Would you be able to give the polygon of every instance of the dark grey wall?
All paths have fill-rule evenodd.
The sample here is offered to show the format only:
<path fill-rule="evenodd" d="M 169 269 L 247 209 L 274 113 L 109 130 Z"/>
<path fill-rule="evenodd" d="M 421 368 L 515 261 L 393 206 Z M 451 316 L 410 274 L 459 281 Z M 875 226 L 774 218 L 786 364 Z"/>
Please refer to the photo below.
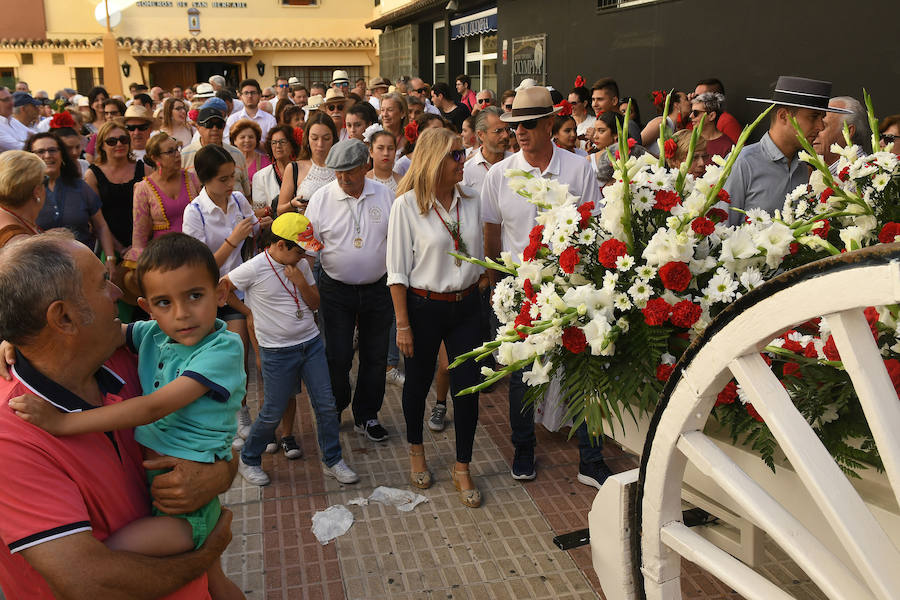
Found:
<path fill-rule="evenodd" d="M 566 93 L 580 73 L 589 84 L 603 76 L 615 77 L 623 95 L 637 97 L 644 121 L 656 115 L 648 96 L 652 89 L 692 90 L 698 78 L 717 77 L 725 83 L 729 109 L 743 124 L 753 119 L 763 105 L 744 101 L 745 97 L 767 97 L 779 73 L 834 81 L 834 95 L 850 95 L 861 99 L 863 86 L 872 94 L 878 116 L 900 113 L 900 45 L 893 31 L 900 11 L 898 0 L 859 0 L 849 3 L 842 0 L 664 0 L 627 9 L 596 12 L 596 0 L 498 0 L 499 46 L 507 39 L 511 55 L 513 37 L 544 33 L 548 34 L 546 56 L 549 83 Z M 500 90 L 512 87 L 511 65 L 499 62 Z"/>

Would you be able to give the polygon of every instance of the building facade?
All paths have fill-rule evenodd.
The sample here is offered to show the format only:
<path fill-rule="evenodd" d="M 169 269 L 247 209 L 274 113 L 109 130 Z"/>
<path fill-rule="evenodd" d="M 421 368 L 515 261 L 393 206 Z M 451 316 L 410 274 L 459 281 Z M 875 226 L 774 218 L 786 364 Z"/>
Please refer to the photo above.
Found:
<path fill-rule="evenodd" d="M 314 81 L 329 81 L 333 69 L 346 69 L 352 77 L 367 77 L 379 74 L 375 35 L 363 25 L 371 15 L 371 0 L 248 0 L 244 1 L 180 0 L 109 0 L 119 68 L 114 76 L 120 78 L 124 90 L 134 82 L 165 87 L 192 85 L 219 73 L 235 86 L 242 77 L 253 77 L 270 86 L 277 76 L 296 76 L 307 85 Z M 104 72 L 102 37 L 106 30 L 104 1 L 74 2 L 67 0 L 0 0 L 0 10 L 9 17 L 0 24 L 0 86 L 19 80 L 26 81 L 32 90 L 54 91 L 66 86 L 85 93 L 90 87 L 109 81 L 109 74 Z"/>

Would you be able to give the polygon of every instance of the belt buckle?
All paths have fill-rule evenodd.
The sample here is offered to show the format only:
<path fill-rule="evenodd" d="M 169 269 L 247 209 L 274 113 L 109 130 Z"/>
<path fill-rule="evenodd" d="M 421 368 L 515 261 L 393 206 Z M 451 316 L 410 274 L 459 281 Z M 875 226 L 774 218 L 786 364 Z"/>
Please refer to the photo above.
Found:
<path fill-rule="evenodd" d="M 463 293 L 461 292 L 456 292 L 455 295 L 455 301 L 457 302 L 461 301 L 463 297 Z"/>

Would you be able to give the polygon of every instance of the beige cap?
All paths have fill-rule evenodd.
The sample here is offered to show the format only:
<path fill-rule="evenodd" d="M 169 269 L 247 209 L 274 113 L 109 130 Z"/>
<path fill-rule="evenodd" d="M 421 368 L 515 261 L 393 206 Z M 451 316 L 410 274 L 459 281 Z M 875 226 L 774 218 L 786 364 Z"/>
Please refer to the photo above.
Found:
<path fill-rule="evenodd" d="M 148 108 L 140 105 L 130 105 L 127 109 L 124 115 L 124 120 L 133 119 L 138 119 L 147 122 L 152 122 L 153 118 Z"/>

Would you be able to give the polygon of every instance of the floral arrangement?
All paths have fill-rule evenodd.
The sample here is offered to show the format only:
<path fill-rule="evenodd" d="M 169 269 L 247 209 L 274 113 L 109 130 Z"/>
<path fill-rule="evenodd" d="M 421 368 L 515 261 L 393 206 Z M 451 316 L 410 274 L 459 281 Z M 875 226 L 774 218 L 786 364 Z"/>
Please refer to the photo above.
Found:
<path fill-rule="evenodd" d="M 740 151 L 753 128 L 765 118 L 769 109 L 744 130 L 728 159 L 715 158 L 703 177 L 695 180 L 688 172 L 700 127 L 695 128 L 686 160 L 678 171 L 665 167 L 665 157 L 629 156 L 627 142 L 621 131 L 619 148 L 611 159 L 615 169 L 613 183 L 605 188 L 602 210 L 571 195 L 565 185 L 513 170 L 506 172 L 509 187 L 540 209 L 521 260 L 504 252 L 500 262 L 456 256 L 507 273 L 493 293 L 493 308 L 501 324 L 495 339 L 460 357 L 451 366 L 494 353 L 501 369 L 481 368 L 486 381 L 462 393 L 485 387 L 521 368 L 532 401 L 541 398 L 553 377 L 560 378 L 561 399 L 576 426 L 585 421 L 593 436 L 622 422 L 622 413 L 651 411 L 682 350 L 730 303 L 783 270 L 833 254 L 900 239 L 900 168 L 891 147 L 864 157 L 850 142 L 840 151 L 839 176 L 835 178 L 802 135 L 805 150 L 799 156 L 816 169 L 809 182 L 787 196 L 783 210 L 770 215 L 761 210 L 746 211 L 744 224 L 728 226 L 729 195 L 722 188 Z M 879 465 L 877 453 L 848 379 L 829 346 L 827 324 L 821 321 L 806 329 L 788 332 L 765 349 L 767 358 L 802 409 L 842 466 L 850 472 L 865 463 Z M 750 403 L 738 402 L 740 391 L 733 382 L 720 395 L 714 414 L 735 439 L 751 444 L 772 467 L 775 441 Z M 894 362 L 888 366 L 900 381 L 900 349 L 897 307 L 877 307 L 879 342 Z M 668 148 L 668 133 L 661 127 L 659 147 Z M 842 390 L 831 399 L 827 390 Z M 663 120 L 670 106 L 666 97 Z M 872 147 L 880 147 L 875 133 Z"/>

